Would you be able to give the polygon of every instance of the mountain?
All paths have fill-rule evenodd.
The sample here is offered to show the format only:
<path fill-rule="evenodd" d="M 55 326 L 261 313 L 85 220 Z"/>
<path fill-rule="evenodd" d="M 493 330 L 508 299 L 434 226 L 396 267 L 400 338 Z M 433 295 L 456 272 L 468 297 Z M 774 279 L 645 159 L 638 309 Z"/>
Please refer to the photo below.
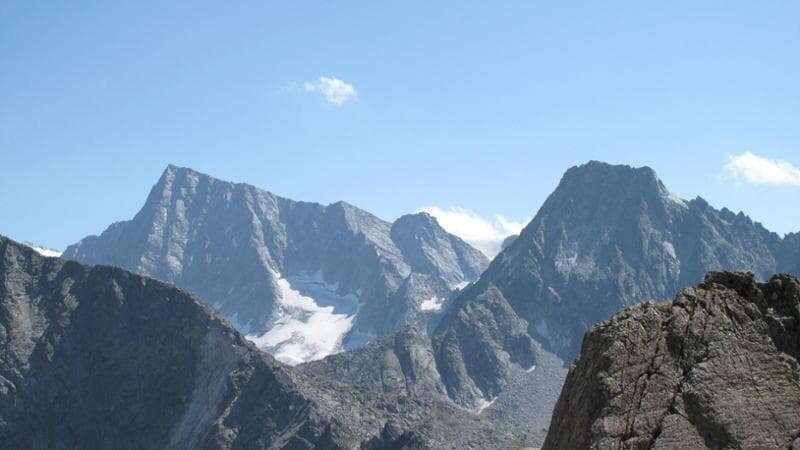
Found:
<path fill-rule="evenodd" d="M 489 263 L 481 253 L 458 238 L 445 232 L 432 217 L 424 213 L 404 216 L 391 224 L 342 201 L 329 205 L 292 201 L 248 185 L 222 181 L 186 168 L 169 166 L 151 191 L 142 209 L 130 220 L 113 224 L 99 236 L 90 236 L 67 248 L 63 256 L 84 263 L 114 265 L 171 283 L 200 295 L 224 313 L 240 330 L 284 362 L 295 363 L 317 359 L 345 348 L 355 348 L 376 337 L 386 336 L 408 324 L 425 325 L 455 289 L 475 280 Z"/>
<path fill-rule="evenodd" d="M 485 290 L 491 285 L 498 288 L 517 314 L 528 322 L 530 334 L 553 351 L 568 359 L 576 356 L 584 330 L 593 324 L 608 317 L 621 308 L 649 299 L 667 298 L 684 286 L 696 283 L 709 270 L 750 270 L 762 277 L 767 277 L 778 270 L 777 256 L 781 247 L 781 238 L 741 213 L 735 214 L 726 209 L 716 210 L 701 198 L 685 201 L 672 195 L 649 167 L 635 168 L 591 162 L 567 171 L 556 189 L 517 240 L 495 259 L 478 284 Z"/>
<path fill-rule="evenodd" d="M 639 305 L 622 311 L 609 320 L 593 327 L 584 340 L 581 356 L 571 370 L 558 403 L 544 449 L 596 448 L 601 449 L 636 448 L 800 448 L 800 344 L 800 280 L 787 275 L 776 275 L 765 283 L 757 283 L 751 273 L 710 273 L 699 287 L 684 289 L 671 303 Z"/>
<path fill-rule="evenodd" d="M 173 286 L 113 267 L 84 265 L 64 259 L 43 257 L 32 249 L 0 236 L 0 448 L 31 449 L 109 448 L 122 449 L 173 449 L 196 448 L 221 449 L 398 449 L 519 447 L 520 443 L 510 429 L 493 425 L 470 413 L 427 396 L 381 394 L 295 370 L 263 352 L 233 328 L 219 313 L 196 297 Z"/>
<path fill-rule="evenodd" d="M 741 213 L 715 209 L 700 197 L 687 202 L 671 194 L 651 169 L 590 162 L 569 169 L 532 221 L 508 247 L 496 257 L 477 282 L 464 290 L 452 303 L 432 336 L 438 371 L 455 375 L 443 378 L 450 397 L 474 405 L 495 397 L 510 377 L 509 365 L 524 368 L 536 365 L 535 349 L 537 345 L 566 361 L 571 361 L 577 354 L 585 330 L 620 309 L 649 299 L 669 298 L 683 286 L 697 283 L 708 270 L 751 270 L 763 279 L 788 266 L 786 243 L 778 236 Z"/>
<path fill-rule="evenodd" d="M 108 261 L 128 267 L 170 267 L 170 261 L 181 261 L 181 278 L 169 280 L 183 285 L 201 261 L 229 261 L 212 265 L 225 275 L 221 280 L 242 279 L 246 273 L 227 274 L 235 267 L 266 267 L 262 272 L 277 273 L 266 286 L 276 286 L 277 313 L 250 314 L 243 317 L 267 317 L 261 325 L 264 329 L 279 322 L 278 332 L 251 337 L 262 346 L 281 356 L 297 334 L 309 339 L 297 317 L 312 317 L 304 324 L 334 324 L 333 339 L 346 332 L 350 343 L 363 335 L 373 342 L 356 350 L 320 358 L 337 347 L 296 358 L 293 362 L 315 360 L 299 365 L 296 373 L 313 378 L 341 380 L 371 394 L 431 399 L 438 404 L 457 405 L 456 409 L 500 429 L 507 426 L 526 446 L 541 443 L 569 364 L 577 354 L 585 330 L 620 309 L 649 299 L 670 298 L 683 286 L 697 283 L 709 270 L 752 270 L 760 279 L 798 265 L 796 237 L 782 238 L 740 213 L 716 209 L 700 198 L 688 201 L 673 196 L 651 169 L 592 162 L 569 169 L 530 224 L 494 259 L 478 280 L 466 285 L 468 274 L 457 250 L 439 250 L 460 241 L 445 234 L 430 217 L 406 217 L 390 225 L 343 203 L 325 206 L 304 204 L 303 220 L 293 218 L 300 206 L 278 208 L 280 220 L 270 222 L 254 211 L 238 221 L 228 210 L 263 211 L 262 200 L 237 200 L 252 188 L 218 181 L 234 190 L 212 204 L 203 199 L 198 213 L 182 213 L 203 220 L 177 220 L 165 212 L 163 221 L 136 218 L 68 250 L 67 255 L 92 262 L 98 255 L 108 260 L 127 254 L 140 255 L 132 262 Z M 186 239 L 177 239 L 185 225 L 167 233 L 146 228 L 141 241 L 133 238 L 140 223 L 156 223 L 156 230 L 171 229 L 171 223 L 201 223 Z M 267 262 L 248 266 L 229 249 L 240 235 L 252 235 L 257 245 L 234 245 L 236 251 L 264 256 Z M 210 287 L 205 294 L 245 330 L 253 323 L 242 324 L 242 313 L 219 303 Z M 132 241 L 157 250 L 115 251 L 113 258 L 102 249 L 130 249 Z M 448 279 L 444 267 L 460 267 L 462 276 Z M 355 239 L 348 230 L 329 238 L 331 230 L 360 229 Z M 303 312 L 292 316 L 282 305 L 289 303 Z M 378 290 L 360 281 L 380 279 Z M 189 211 L 176 203 L 165 211 Z M 185 247 L 200 246 L 192 255 L 187 257 Z M 239 289 L 239 283 L 226 281 L 227 289 Z M 210 188 L 194 187 L 187 192 L 208 192 Z M 166 172 L 195 174 L 174 167 Z M 349 225 L 342 228 L 339 211 Z M 335 340 L 321 335 L 320 343 Z M 191 280 L 199 286 L 207 278 Z M 220 219 L 214 227 L 205 224 Z"/>
<path fill-rule="evenodd" d="M 783 239 L 741 213 L 715 209 L 700 197 L 688 202 L 672 195 L 651 169 L 592 162 L 569 169 L 530 224 L 495 258 L 479 280 L 463 289 L 449 302 L 429 339 L 409 332 L 360 350 L 337 355 L 309 365 L 303 369 L 336 377 L 383 392 L 423 390 L 447 398 L 457 404 L 514 425 L 533 439 L 542 428 L 546 428 L 569 362 L 577 355 L 585 330 L 621 309 L 650 299 L 670 298 L 683 287 L 700 281 L 708 270 L 751 270 L 763 279 L 798 262 L 792 236 Z"/>

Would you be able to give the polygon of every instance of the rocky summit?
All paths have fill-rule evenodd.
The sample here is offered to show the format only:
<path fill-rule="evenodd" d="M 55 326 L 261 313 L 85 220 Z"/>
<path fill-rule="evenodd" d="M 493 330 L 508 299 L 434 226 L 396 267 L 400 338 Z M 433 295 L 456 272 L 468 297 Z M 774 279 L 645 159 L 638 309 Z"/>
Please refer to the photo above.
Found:
<path fill-rule="evenodd" d="M 800 279 L 787 275 L 777 275 L 760 284 L 751 273 L 708 273 L 703 284 L 682 291 L 671 303 L 643 304 L 622 311 L 609 320 L 594 326 L 584 339 L 580 357 L 570 371 L 556 408 L 544 449 L 595 448 L 599 449 L 746 448 L 800 449 Z"/>
<path fill-rule="evenodd" d="M 437 315 L 454 290 L 476 279 L 489 263 L 484 255 L 463 241 L 443 230 L 434 218 L 424 213 L 403 216 L 391 224 L 342 201 L 328 206 L 286 199 L 248 185 L 225 182 L 187 168 L 169 166 L 151 191 L 142 209 L 129 221 L 115 223 L 99 236 L 91 236 L 66 249 L 64 257 L 86 263 L 113 265 L 177 285 L 212 303 L 240 330 L 284 362 L 293 364 L 318 359 L 346 348 L 356 348 L 377 337 L 386 336 L 408 324 L 426 327 L 429 320 Z"/>

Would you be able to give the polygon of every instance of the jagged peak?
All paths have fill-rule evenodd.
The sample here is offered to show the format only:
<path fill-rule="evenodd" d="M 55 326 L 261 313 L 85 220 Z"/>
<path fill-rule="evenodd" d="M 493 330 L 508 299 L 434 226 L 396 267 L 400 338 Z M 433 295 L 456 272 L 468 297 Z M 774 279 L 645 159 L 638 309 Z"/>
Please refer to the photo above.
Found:
<path fill-rule="evenodd" d="M 421 226 L 429 229 L 440 230 L 444 233 L 444 230 L 438 222 L 438 220 L 427 212 L 421 211 L 420 212 L 404 215 L 395 220 L 392 227 Z"/>
<path fill-rule="evenodd" d="M 330 204 L 326 207 L 329 211 L 333 211 L 337 214 L 341 214 L 347 225 L 351 227 L 355 230 L 359 230 L 364 226 L 377 226 L 382 228 L 391 226 L 389 223 L 367 211 L 362 209 L 347 202 L 341 200 Z"/>

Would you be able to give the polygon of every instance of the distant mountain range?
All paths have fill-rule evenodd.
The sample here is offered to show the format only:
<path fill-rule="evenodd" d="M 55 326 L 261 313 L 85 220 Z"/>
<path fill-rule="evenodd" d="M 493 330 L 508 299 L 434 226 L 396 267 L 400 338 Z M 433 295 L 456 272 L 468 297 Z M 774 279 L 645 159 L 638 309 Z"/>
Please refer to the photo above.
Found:
<path fill-rule="evenodd" d="M 224 182 L 185 168 L 168 167 L 133 220 L 112 224 L 102 235 L 89 237 L 65 250 L 65 257 L 92 264 L 115 265 L 183 287 L 211 303 L 254 342 L 286 363 L 301 364 L 291 373 L 310 379 L 343 381 L 365 395 L 423 399 L 460 413 L 456 430 L 472 418 L 528 445 L 541 444 L 569 364 L 578 354 L 585 331 L 622 308 L 648 300 L 670 298 L 683 287 L 699 283 L 708 271 L 751 271 L 763 280 L 778 272 L 797 272 L 800 268 L 800 239 L 796 233 L 781 237 L 741 213 L 715 209 L 702 199 L 684 200 L 672 195 L 651 169 L 591 162 L 569 169 L 532 221 L 515 237 L 507 239 L 500 254 L 489 265 L 481 253 L 442 229 L 428 214 L 407 215 L 390 224 L 344 202 L 325 206 L 288 200 L 247 185 Z M 441 432 L 419 435 L 427 440 Z"/>
<path fill-rule="evenodd" d="M 196 297 L 167 284 L 112 267 L 83 265 L 67 259 L 42 257 L 31 248 L 0 236 L 0 448 L 9 449 L 331 449 L 400 449 L 518 447 L 522 444 L 509 427 L 498 427 L 452 405 L 427 396 L 402 396 L 375 393 L 329 379 L 307 376 L 263 353 L 230 326 L 228 321 Z"/>
<path fill-rule="evenodd" d="M 90 236 L 67 248 L 64 257 L 86 263 L 113 265 L 177 285 L 201 296 L 227 316 L 238 329 L 282 361 L 294 364 L 323 357 L 346 348 L 356 348 L 377 337 L 386 336 L 409 324 L 425 327 L 449 299 L 452 292 L 476 279 L 489 263 L 484 255 L 457 237 L 444 231 L 434 218 L 424 213 L 403 216 L 391 224 L 345 202 L 323 205 L 286 199 L 251 186 L 222 181 L 186 168 L 169 166 L 151 191 L 142 209 L 132 220 L 115 223 L 99 236 Z"/>

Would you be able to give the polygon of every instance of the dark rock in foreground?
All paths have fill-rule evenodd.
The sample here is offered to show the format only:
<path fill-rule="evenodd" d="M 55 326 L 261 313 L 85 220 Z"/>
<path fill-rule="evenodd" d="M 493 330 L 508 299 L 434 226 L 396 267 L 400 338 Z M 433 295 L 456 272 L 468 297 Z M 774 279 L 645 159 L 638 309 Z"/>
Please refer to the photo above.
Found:
<path fill-rule="evenodd" d="M 776 275 L 765 283 L 757 283 L 751 273 L 710 273 L 699 287 L 684 289 L 671 304 L 642 304 L 620 312 L 611 319 L 594 327 L 585 337 L 581 355 L 571 370 L 555 410 L 544 449 L 596 448 L 601 449 L 691 448 L 799 448 L 800 442 L 800 280 L 788 275 Z"/>

